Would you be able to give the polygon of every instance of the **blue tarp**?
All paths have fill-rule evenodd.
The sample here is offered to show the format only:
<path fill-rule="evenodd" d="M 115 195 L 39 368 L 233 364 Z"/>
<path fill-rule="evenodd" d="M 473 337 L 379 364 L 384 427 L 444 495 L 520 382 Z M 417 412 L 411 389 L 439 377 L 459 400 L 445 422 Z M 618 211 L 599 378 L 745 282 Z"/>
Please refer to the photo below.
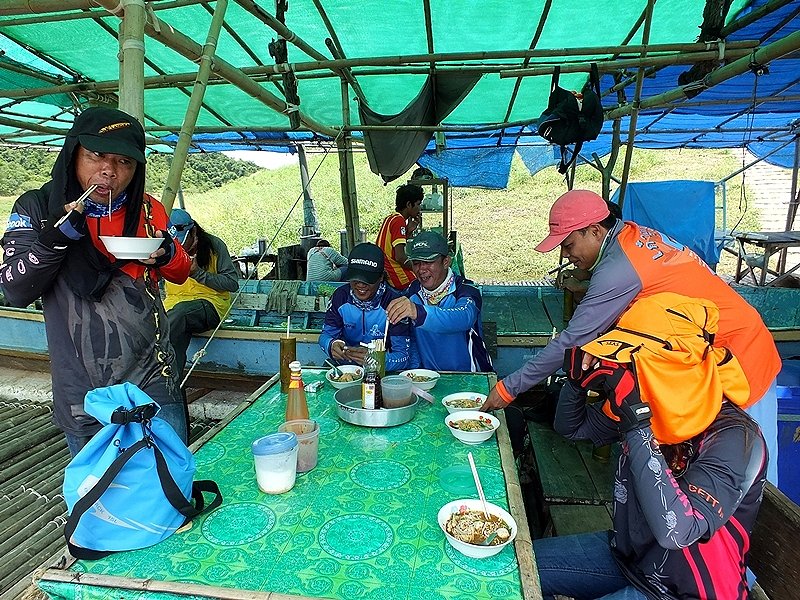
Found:
<path fill-rule="evenodd" d="M 715 227 L 715 187 L 714 182 L 675 180 L 673 181 L 632 183 L 628 184 L 622 211 L 623 219 L 651 227 L 668 235 L 678 242 L 687 246 L 696 253 L 708 264 L 713 267 L 719 262 L 720 251 L 714 241 Z M 612 202 L 618 203 L 619 190 L 612 196 Z"/>

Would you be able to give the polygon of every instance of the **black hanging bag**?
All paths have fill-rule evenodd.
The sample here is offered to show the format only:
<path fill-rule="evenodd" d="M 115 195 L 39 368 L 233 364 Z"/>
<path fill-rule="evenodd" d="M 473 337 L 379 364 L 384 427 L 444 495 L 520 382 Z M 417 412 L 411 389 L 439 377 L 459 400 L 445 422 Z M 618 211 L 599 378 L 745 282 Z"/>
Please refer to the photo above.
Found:
<path fill-rule="evenodd" d="M 558 167 L 559 172 L 564 174 L 575 162 L 584 142 L 596 139 L 602 129 L 603 115 L 600 93 L 599 75 L 597 65 L 592 63 L 590 77 L 580 94 L 562 88 L 558 85 L 560 74 L 560 66 L 554 68 L 547 110 L 542 113 L 538 122 L 537 132 L 543 138 L 561 148 L 561 160 Z M 567 145 L 576 144 L 568 160 L 567 156 Z"/>

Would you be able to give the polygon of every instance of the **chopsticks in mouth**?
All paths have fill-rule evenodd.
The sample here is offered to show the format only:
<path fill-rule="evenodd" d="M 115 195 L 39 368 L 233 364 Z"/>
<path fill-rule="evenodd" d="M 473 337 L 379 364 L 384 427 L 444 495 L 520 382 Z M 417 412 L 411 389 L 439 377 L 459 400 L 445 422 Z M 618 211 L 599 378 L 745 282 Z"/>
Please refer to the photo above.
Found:
<path fill-rule="evenodd" d="M 95 184 L 91 184 L 86 190 L 75 202 L 77 204 L 83 204 L 86 198 L 88 198 L 99 186 Z"/>
<path fill-rule="evenodd" d="M 574 265 L 574 263 L 572 262 L 565 262 L 552 269 L 548 271 L 547 275 L 552 275 L 558 272 L 567 267 Z"/>

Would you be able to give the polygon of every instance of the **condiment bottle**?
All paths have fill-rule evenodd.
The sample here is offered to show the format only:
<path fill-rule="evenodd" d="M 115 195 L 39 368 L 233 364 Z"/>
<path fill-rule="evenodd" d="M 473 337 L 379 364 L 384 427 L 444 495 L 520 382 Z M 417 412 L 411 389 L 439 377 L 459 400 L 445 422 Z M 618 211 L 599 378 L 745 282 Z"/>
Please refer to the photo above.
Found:
<path fill-rule="evenodd" d="M 382 394 L 380 380 L 380 369 L 375 349 L 375 342 L 373 341 L 367 344 L 368 352 L 364 361 L 364 374 L 362 382 L 362 408 L 367 409 L 378 409 L 382 407 Z"/>
<path fill-rule="evenodd" d="M 309 415 L 301 373 L 301 365 L 299 361 L 294 361 L 289 364 L 291 373 L 291 377 L 287 394 L 287 400 L 285 416 L 286 421 L 302 419 L 308 419 Z"/>

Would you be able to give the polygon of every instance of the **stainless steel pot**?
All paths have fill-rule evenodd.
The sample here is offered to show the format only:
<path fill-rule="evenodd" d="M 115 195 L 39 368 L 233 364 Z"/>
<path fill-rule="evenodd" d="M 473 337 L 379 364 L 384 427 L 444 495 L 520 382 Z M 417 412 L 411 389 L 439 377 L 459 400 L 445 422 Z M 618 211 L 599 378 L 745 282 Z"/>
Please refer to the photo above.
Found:
<path fill-rule="evenodd" d="M 361 386 L 355 386 L 338 390 L 334 395 L 337 405 L 338 416 L 344 421 L 352 424 L 367 427 L 390 427 L 400 425 L 412 420 L 415 416 L 419 399 L 414 395 L 412 404 L 398 408 L 365 409 L 361 408 Z"/>

